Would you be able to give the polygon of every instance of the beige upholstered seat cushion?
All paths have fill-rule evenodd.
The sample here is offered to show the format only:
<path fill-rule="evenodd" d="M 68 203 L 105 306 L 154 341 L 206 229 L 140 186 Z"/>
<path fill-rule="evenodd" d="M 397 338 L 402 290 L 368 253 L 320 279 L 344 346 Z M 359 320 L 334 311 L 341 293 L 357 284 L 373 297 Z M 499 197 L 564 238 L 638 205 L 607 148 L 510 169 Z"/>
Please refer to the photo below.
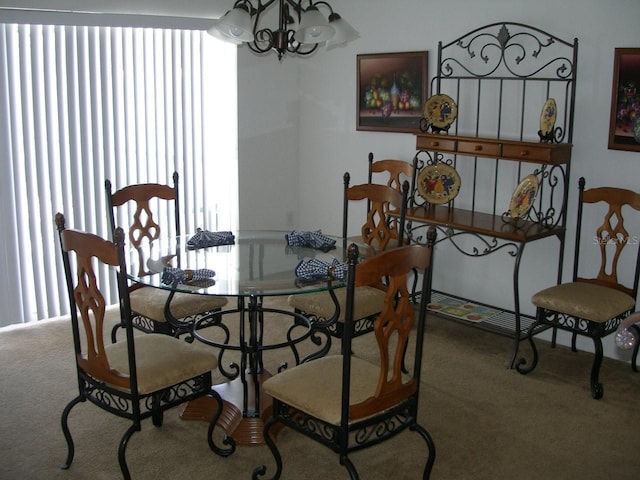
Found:
<path fill-rule="evenodd" d="M 342 356 L 338 355 L 325 357 L 293 367 L 275 375 L 264 382 L 263 387 L 265 393 L 326 422 L 336 425 L 340 425 L 341 411 L 342 362 Z M 350 404 L 357 404 L 374 395 L 378 383 L 379 367 L 352 355 L 351 360 L 351 371 Z"/>
<path fill-rule="evenodd" d="M 330 318 L 335 312 L 335 305 L 329 293 L 325 291 L 322 292 L 294 295 L 289 296 L 288 301 L 290 306 L 301 311 L 326 319 Z M 354 319 L 361 319 L 378 313 L 382 310 L 385 296 L 385 292 L 376 288 L 367 286 L 355 288 Z M 345 318 L 346 294 L 346 287 L 334 290 L 340 306 L 340 312 L 339 321 L 344 322 Z"/>
<path fill-rule="evenodd" d="M 131 310 L 150 319 L 160 322 L 165 322 L 164 307 L 171 291 L 152 287 L 143 287 L 135 290 L 130 293 L 130 298 Z M 210 311 L 217 310 L 225 306 L 228 302 L 227 298 L 215 296 L 183 293 L 176 293 L 171 302 L 171 312 L 176 319 L 184 318 Z"/>
<path fill-rule="evenodd" d="M 595 322 L 602 323 L 634 307 L 635 301 L 632 297 L 620 291 L 594 284 L 581 282 L 572 282 L 551 287 L 536 293 L 532 298 L 532 303 L 536 306 L 568 314 Z"/>
<path fill-rule="evenodd" d="M 198 344 L 189 344 L 184 341 L 167 335 L 150 333 L 152 334 L 136 335 L 135 340 L 136 365 L 138 376 L 138 388 L 140 393 L 144 394 L 160 390 L 166 387 L 177 384 L 186 379 L 214 370 L 217 366 L 217 359 L 213 350 L 204 345 Z M 105 350 L 110 363 L 111 367 L 123 373 L 129 374 L 129 367 L 126 341 L 121 341 L 114 344 L 105 345 Z"/>

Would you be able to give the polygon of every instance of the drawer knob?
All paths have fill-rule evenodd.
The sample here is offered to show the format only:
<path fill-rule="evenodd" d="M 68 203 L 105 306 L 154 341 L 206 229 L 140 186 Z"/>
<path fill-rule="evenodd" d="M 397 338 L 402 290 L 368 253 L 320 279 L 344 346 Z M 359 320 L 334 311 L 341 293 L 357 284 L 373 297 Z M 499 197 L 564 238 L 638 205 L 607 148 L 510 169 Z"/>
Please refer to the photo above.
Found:
<path fill-rule="evenodd" d="M 524 150 L 520 152 L 520 156 L 525 157 L 529 155 L 529 151 L 525 150 Z"/>
<path fill-rule="evenodd" d="M 436 147 L 439 146 L 439 142 L 437 141 L 432 141 L 431 144 L 432 147 Z"/>
<path fill-rule="evenodd" d="M 475 145 L 474 148 L 475 151 L 482 151 L 483 148 L 482 145 Z"/>

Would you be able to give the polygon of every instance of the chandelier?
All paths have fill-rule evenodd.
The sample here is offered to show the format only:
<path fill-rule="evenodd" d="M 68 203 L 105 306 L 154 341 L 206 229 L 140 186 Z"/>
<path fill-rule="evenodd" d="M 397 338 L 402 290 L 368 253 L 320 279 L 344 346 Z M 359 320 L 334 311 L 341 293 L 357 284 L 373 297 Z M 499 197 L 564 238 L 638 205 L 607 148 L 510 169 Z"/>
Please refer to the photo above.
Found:
<path fill-rule="evenodd" d="M 307 56 L 313 52 L 324 42 L 328 49 L 348 42 L 358 37 L 358 32 L 337 14 L 326 1 L 279 0 L 279 21 L 277 29 L 264 28 L 260 24 L 262 15 L 276 0 L 237 0 L 232 9 L 228 11 L 209 28 L 208 33 L 219 39 L 236 44 L 246 43 L 252 51 L 261 54 L 275 50 L 280 61 L 286 52 Z M 328 10 L 328 18 L 320 12 L 320 8 Z"/>

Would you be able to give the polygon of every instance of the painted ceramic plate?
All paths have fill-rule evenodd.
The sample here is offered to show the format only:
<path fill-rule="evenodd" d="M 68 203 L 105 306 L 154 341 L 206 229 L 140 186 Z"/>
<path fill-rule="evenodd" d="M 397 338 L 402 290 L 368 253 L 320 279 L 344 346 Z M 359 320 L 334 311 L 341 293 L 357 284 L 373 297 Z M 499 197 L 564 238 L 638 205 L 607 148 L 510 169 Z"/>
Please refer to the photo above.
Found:
<path fill-rule="evenodd" d="M 424 108 L 424 116 L 431 125 L 440 129 L 447 129 L 455 120 L 457 116 L 457 105 L 451 97 L 443 94 L 432 95 L 425 103 Z"/>
<path fill-rule="evenodd" d="M 528 213 L 532 206 L 538 190 L 539 183 L 536 175 L 530 174 L 525 177 L 516 188 L 511 198 L 509 213 L 512 218 L 524 218 Z"/>
<path fill-rule="evenodd" d="M 461 182 L 458 172 L 452 167 L 443 163 L 427 166 L 423 168 L 417 179 L 418 185 L 418 193 L 428 202 L 432 204 L 441 204 L 446 203 L 452 200 L 458 195 Z"/>
<path fill-rule="evenodd" d="M 557 113 L 557 108 L 555 100 L 553 98 L 549 98 L 544 104 L 542 110 L 540 120 L 540 130 L 542 135 L 547 135 L 552 132 L 555 124 Z"/>

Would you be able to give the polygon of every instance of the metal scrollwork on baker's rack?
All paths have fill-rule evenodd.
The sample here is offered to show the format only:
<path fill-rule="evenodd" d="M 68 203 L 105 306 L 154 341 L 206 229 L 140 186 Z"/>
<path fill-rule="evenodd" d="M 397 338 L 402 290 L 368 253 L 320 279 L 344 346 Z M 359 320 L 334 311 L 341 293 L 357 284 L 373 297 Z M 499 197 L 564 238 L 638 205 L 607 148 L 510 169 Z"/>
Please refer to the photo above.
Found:
<path fill-rule="evenodd" d="M 501 250 L 505 249 L 510 256 L 515 257 L 518 255 L 520 249 L 519 245 L 513 242 L 501 242 L 497 238 L 484 236 L 476 233 L 465 231 L 457 231 L 449 227 L 435 226 L 438 231 L 436 244 L 447 240 L 462 254 L 469 257 L 481 257 L 489 255 Z M 420 224 L 416 226 L 409 226 L 407 236 L 411 243 L 424 244 L 426 241 L 426 232 L 429 226 L 426 224 Z M 469 239 L 474 243 L 469 246 Z"/>
<path fill-rule="evenodd" d="M 550 229 L 559 226 L 563 220 L 564 205 L 566 201 L 566 193 L 563 188 L 566 183 L 566 172 L 560 165 L 549 166 L 544 164 L 541 168 L 535 170 L 524 178 L 514 191 L 509 209 L 502 214 L 502 221 L 517 228 L 524 228 L 534 223 Z"/>
<path fill-rule="evenodd" d="M 446 44 L 439 43 L 439 49 L 443 54 L 438 63 L 432 91 L 441 93 L 441 82 L 451 79 L 490 79 L 494 78 L 543 79 L 551 83 L 571 83 L 575 76 L 577 57 L 576 43 L 572 44 L 537 28 L 517 23 L 499 22 L 476 29 Z M 560 94 L 559 89 L 554 91 L 561 96 L 556 109 L 554 98 L 548 98 L 543 107 L 541 118 L 541 126 L 538 135 L 542 143 L 562 143 L 567 136 L 571 142 L 570 119 L 573 115 L 573 91 L 565 90 L 565 95 Z M 441 133 L 429 125 L 429 116 L 425 112 L 425 117 L 420 124 L 421 131 L 426 132 L 431 127 L 434 133 Z M 557 109 L 565 113 L 560 119 L 559 125 L 555 124 Z M 567 56 L 567 47 L 571 48 L 572 56 Z M 497 103 L 502 103 L 502 95 Z"/>

